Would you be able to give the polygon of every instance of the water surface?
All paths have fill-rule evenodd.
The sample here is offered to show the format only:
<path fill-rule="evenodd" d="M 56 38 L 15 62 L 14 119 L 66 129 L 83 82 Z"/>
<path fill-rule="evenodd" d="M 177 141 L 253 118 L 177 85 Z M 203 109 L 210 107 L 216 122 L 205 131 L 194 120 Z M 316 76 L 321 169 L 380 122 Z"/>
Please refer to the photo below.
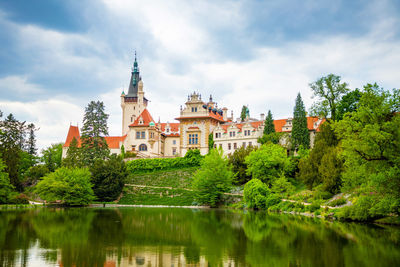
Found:
<path fill-rule="evenodd" d="M 0 266 L 165 266 L 396 266 L 400 266 L 400 228 L 396 227 L 332 222 L 298 216 L 252 212 L 247 213 L 224 210 L 202 210 L 171 208 L 79 208 L 63 209 L 39 208 L 23 210 L 0 210 Z"/>

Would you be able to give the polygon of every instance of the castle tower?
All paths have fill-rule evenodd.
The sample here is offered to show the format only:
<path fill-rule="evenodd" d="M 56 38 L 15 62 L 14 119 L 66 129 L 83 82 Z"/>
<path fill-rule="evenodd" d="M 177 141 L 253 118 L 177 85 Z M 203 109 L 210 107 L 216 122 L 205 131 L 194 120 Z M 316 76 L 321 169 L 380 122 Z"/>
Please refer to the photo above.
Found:
<path fill-rule="evenodd" d="M 121 97 L 122 119 L 122 135 L 126 135 L 129 129 L 129 125 L 133 123 L 136 119 L 147 106 L 149 101 L 144 97 L 143 84 L 142 79 L 140 75 L 138 64 L 136 56 L 136 51 L 135 53 L 135 58 L 131 74 L 131 77 L 128 89 L 128 95 L 122 92 Z"/>

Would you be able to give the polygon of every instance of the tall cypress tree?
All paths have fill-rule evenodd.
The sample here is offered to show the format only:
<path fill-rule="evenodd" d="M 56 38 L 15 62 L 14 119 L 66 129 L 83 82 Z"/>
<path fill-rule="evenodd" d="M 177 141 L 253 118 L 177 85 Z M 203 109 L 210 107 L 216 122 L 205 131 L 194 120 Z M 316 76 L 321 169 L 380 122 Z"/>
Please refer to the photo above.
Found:
<path fill-rule="evenodd" d="M 99 101 L 91 101 L 86 108 L 83 123 L 81 139 L 82 156 L 84 165 L 89 166 L 93 164 L 95 160 L 100 159 L 104 159 L 109 156 L 109 151 L 108 146 L 104 137 L 108 135 L 108 131 L 107 120 L 109 115 L 105 113 L 105 108 L 103 102 Z"/>
<path fill-rule="evenodd" d="M 275 128 L 271 111 L 269 109 L 268 112 L 265 122 L 263 134 L 266 135 L 273 133 L 275 133 Z"/>
<path fill-rule="evenodd" d="M 310 146 L 310 140 L 309 133 L 307 125 L 307 121 L 305 108 L 300 93 L 298 93 L 294 109 L 293 118 L 292 133 L 291 138 L 292 148 L 295 149 L 299 147 L 301 145 L 305 148 L 309 148 Z"/>
<path fill-rule="evenodd" d="M 29 132 L 29 136 L 27 142 L 27 151 L 30 155 L 35 156 L 36 156 L 37 151 L 36 144 L 35 131 L 38 129 L 36 129 L 34 124 L 32 123 L 28 125 L 27 128 Z"/>

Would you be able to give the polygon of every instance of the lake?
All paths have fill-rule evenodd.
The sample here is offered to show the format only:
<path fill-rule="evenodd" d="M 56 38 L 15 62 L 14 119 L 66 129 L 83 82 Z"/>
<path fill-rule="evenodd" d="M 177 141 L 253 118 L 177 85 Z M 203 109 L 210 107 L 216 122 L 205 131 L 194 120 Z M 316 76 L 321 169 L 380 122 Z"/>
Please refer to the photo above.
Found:
<path fill-rule="evenodd" d="M 35 208 L 33 209 L 0 210 L 0 266 L 142 266 L 307 266 L 400 266 L 400 228 L 396 227 L 348 223 L 333 222 L 299 216 L 225 210 L 169 208 Z"/>

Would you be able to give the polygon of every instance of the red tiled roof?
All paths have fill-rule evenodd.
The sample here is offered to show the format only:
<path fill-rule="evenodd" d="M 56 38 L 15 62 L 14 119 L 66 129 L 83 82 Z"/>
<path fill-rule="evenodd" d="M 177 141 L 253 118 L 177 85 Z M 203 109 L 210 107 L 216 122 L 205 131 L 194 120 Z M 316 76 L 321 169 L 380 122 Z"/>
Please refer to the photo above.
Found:
<path fill-rule="evenodd" d="M 70 125 L 66 140 L 63 146 L 65 147 L 69 147 L 71 142 L 72 142 L 73 138 L 76 138 L 78 142 L 78 146 L 80 146 L 80 134 L 78 126 L 74 126 Z"/>
<path fill-rule="evenodd" d="M 215 115 L 214 112 L 210 111 L 207 116 L 199 116 L 183 117 L 179 117 L 175 119 L 179 120 L 184 119 L 201 118 L 212 118 L 219 121 L 224 122 L 223 118 L 224 117 L 217 113 Z"/>
<path fill-rule="evenodd" d="M 69 147 L 74 137 L 75 138 L 76 138 L 78 142 L 78 147 L 82 146 L 81 145 L 81 141 L 80 136 L 79 129 L 77 126 L 73 126 L 71 125 L 69 129 L 66 141 L 63 146 L 64 147 Z M 111 149 L 115 148 L 119 148 L 119 142 L 123 141 L 126 137 L 126 135 L 122 136 L 106 136 L 105 139 L 107 143 L 109 148 Z"/>
<path fill-rule="evenodd" d="M 108 148 L 113 149 L 118 149 L 119 147 L 119 143 L 123 141 L 126 137 L 128 135 L 123 135 L 125 136 L 108 136 L 104 137 L 108 145 Z"/>
<path fill-rule="evenodd" d="M 278 132 L 285 132 L 281 129 L 283 129 L 283 127 L 286 123 L 287 119 L 280 119 L 278 120 L 274 120 L 275 131 Z"/>
<path fill-rule="evenodd" d="M 172 132 L 179 132 L 180 123 L 169 123 L 171 133 Z M 161 131 L 164 132 L 166 127 L 167 123 L 160 123 L 161 125 Z"/>
<path fill-rule="evenodd" d="M 134 127 L 149 126 L 149 123 L 154 121 L 152 117 L 147 109 L 144 109 L 140 115 L 138 117 L 133 123 L 128 126 L 130 127 Z M 139 124 L 140 118 L 142 118 L 143 122 L 142 124 Z"/>

